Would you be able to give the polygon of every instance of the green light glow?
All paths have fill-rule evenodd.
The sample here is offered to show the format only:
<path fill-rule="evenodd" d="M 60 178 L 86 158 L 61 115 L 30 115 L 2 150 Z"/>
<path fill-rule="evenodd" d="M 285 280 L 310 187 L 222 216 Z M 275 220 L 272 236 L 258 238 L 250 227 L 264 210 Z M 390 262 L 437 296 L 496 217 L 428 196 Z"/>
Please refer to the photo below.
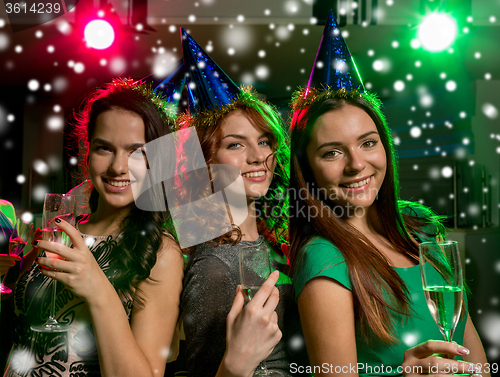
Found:
<path fill-rule="evenodd" d="M 432 52 L 439 52 L 446 49 L 452 45 L 457 35 L 458 28 L 455 20 L 447 14 L 437 13 L 432 13 L 425 17 L 419 26 L 417 36 L 423 48 Z"/>

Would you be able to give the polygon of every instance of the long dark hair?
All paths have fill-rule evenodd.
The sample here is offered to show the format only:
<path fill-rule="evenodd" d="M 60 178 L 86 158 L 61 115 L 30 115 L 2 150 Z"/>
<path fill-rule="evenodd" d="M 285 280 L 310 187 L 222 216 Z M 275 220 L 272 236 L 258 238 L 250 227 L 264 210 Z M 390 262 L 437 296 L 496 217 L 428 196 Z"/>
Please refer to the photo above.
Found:
<path fill-rule="evenodd" d="M 221 127 L 226 116 L 233 111 L 241 111 L 252 124 L 267 135 L 271 143 L 272 154 L 267 158 L 275 157 L 276 163 L 273 179 L 266 194 L 255 202 L 257 214 L 261 214 L 257 220 L 259 231 L 281 253 L 280 245 L 288 242 L 288 199 L 286 193 L 289 181 L 289 165 L 290 159 L 289 140 L 281 117 L 275 108 L 269 104 L 257 99 L 256 94 L 249 88 L 245 88 L 236 101 L 226 108 L 218 109 L 213 112 L 194 115 L 184 114 L 179 120 L 181 128 L 195 127 L 203 154 L 207 165 L 213 164 L 215 155 L 220 147 L 222 135 Z M 212 241 L 217 245 L 228 243 L 235 244 L 241 240 L 242 235 L 240 228 L 233 224 L 232 230 Z M 191 190 L 185 194 L 191 202 L 212 193 L 192 183 L 186 181 L 181 184 Z M 184 216 L 191 221 L 207 227 L 217 226 L 217 214 L 213 213 L 214 217 L 210 219 L 202 218 L 194 213 Z M 183 169 L 183 163 L 178 168 Z M 186 252 L 193 251 L 187 248 Z M 178 176 L 183 176 L 181 172 Z"/>
<path fill-rule="evenodd" d="M 430 237 L 444 230 L 438 219 L 422 206 L 412 203 L 399 201 L 397 168 L 392 138 L 385 119 L 382 113 L 380 100 L 373 94 L 339 91 L 318 99 L 302 109 L 296 109 L 291 124 L 291 157 L 290 230 L 290 264 L 294 270 L 302 256 L 301 250 L 312 236 L 319 235 L 331 241 L 342 253 L 347 264 L 351 281 L 356 318 L 360 322 L 362 333 L 367 339 L 374 335 L 383 342 L 390 343 L 395 341 L 393 333 L 395 318 L 390 314 L 390 310 L 404 317 L 409 315 L 409 295 L 406 285 L 397 273 L 390 265 L 388 260 L 362 233 L 335 214 L 335 204 L 323 202 L 323 198 L 315 194 L 316 184 L 307 158 L 306 149 L 309 143 L 312 129 L 319 117 L 328 112 L 338 110 L 348 104 L 359 108 L 366 112 L 374 122 L 386 153 L 386 174 L 375 203 L 379 220 L 383 225 L 384 237 L 402 254 L 418 261 L 418 247 L 414 240 L 421 234 L 424 227 Z M 310 212 L 299 209 L 315 207 L 323 215 L 308 218 L 305 214 Z M 401 214 L 403 207 L 415 208 L 414 212 L 407 214 Z M 303 195 L 292 195 L 300 191 Z"/>
<path fill-rule="evenodd" d="M 161 98 L 152 92 L 150 87 L 143 83 L 130 80 L 118 79 L 104 85 L 87 94 L 82 104 L 81 112 L 75 114 L 76 123 L 73 135 L 80 148 L 80 161 L 84 173 L 88 177 L 88 166 L 89 148 L 96 125 L 96 118 L 104 112 L 114 109 L 121 109 L 135 113 L 141 117 L 145 126 L 145 140 L 149 142 L 171 132 L 171 126 L 172 122 L 169 117 L 163 110 Z M 169 220 L 169 211 L 144 211 L 134 206 L 121 223 L 120 228 L 120 236 L 117 242 L 117 246 L 111 252 L 111 267 L 114 274 L 110 280 L 120 296 L 133 299 L 135 304 L 140 306 L 144 304 L 138 289 L 139 283 L 148 278 L 157 258 L 157 253 L 161 246 L 165 230 L 164 224 Z M 92 186 L 89 202 L 90 209 L 92 213 L 97 210 L 99 195 L 98 191 Z"/>

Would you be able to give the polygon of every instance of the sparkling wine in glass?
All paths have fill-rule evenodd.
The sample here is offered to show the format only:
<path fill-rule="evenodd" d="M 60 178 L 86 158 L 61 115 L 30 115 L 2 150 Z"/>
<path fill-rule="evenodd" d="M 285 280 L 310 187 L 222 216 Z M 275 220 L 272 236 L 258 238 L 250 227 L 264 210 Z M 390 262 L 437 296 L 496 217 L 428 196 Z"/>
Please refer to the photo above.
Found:
<path fill-rule="evenodd" d="M 49 228 L 43 228 L 42 233 L 42 240 L 47 241 L 59 243 L 63 244 L 67 246 L 71 246 L 71 242 L 68 237 L 63 231 L 58 228 L 57 229 Z M 61 257 L 57 254 L 45 251 L 46 257 L 51 258 L 61 259 Z M 66 216 L 58 216 L 66 221 L 71 222 Z"/>
<path fill-rule="evenodd" d="M 42 223 L 42 240 L 60 243 L 69 247 L 71 244 L 69 237 L 55 225 L 54 219 L 58 218 L 64 220 L 74 226 L 75 224 L 75 210 L 76 200 L 75 196 L 67 194 L 46 194 L 44 204 Z M 31 326 L 31 330 L 38 332 L 67 332 L 72 326 L 58 323 L 55 312 L 56 288 L 57 281 L 53 280 L 52 285 L 52 292 L 51 313 L 48 319 L 43 325 L 35 326 Z M 47 258 L 61 258 L 55 253 L 45 252 Z"/>
<path fill-rule="evenodd" d="M 27 244 L 28 240 L 32 234 L 33 224 L 26 222 L 21 219 L 17 219 L 9 240 L 9 255 L 22 256 L 24 249 Z M 11 293 L 12 291 L 10 288 L 4 285 L 8 272 L 3 277 L 2 283 L 0 286 L 0 293 Z"/>
<path fill-rule="evenodd" d="M 267 245 L 264 243 L 256 245 L 241 246 L 239 254 L 239 261 L 242 290 L 246 304 L 252 299 L 271 273 L 271 268 L 269 252 Z M 284 376 L 280 371 L 266 369 L 267 368 L 263 360 L 252 376 Z"/>
<path fill-rule="evenodd" d="M 420 265 L 423 288 L 427 303 L 431 313 L 446 341 L 451 342 L 455 328 L 459 320 L 462 306 L 463 292 L 463 275 L 458 244 L 456 241 L 446 241 L 436 242 L 424 242 L 419 245 Z"/>
<path fill-rule="evenodd" d="M 260 288 L 260 286 L 250 286 L 248 287 L 244 286 L 242 287 L 242 291 L 245 301 L 245 303 L 248 303 L 255 295 Z"/>

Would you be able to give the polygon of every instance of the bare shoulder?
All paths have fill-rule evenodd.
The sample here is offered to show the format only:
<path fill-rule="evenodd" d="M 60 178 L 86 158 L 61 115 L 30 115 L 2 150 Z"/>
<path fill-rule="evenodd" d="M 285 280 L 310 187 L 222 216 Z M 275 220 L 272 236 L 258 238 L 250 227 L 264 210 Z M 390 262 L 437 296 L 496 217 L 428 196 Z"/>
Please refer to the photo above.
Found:
<path fill-rule="evenodd" d="M 177 243 L 172 236 L 165 234 L 163 237 L 162 245 L 158 251 L 157 257 L 157 261 L 151 272 L 152 279 L 159 278 L 165 279 L 165 273 L 178 275 L 183 273 L 184 264 L 182 251 Z"/>

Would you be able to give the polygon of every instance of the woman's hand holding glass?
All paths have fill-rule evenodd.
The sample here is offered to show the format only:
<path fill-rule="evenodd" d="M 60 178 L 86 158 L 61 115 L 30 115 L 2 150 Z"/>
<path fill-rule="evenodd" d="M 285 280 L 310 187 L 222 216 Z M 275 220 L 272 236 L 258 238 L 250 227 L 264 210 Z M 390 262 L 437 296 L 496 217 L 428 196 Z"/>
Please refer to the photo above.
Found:
<path fill-rule="evenodd" d="M 18 262 L 22 260 L 24 249 L 32 233 L 33 224 L 26 222 L 21 219 L 17 219 L 9 239 L 8 251 L 8 255 L 0 255 L 0 275 L 4 275 L 0 287 L 0 293 L 12 293 L 12 290 L 8 287 L 4 285 L 8 270 Z"/>
<path fill-rule="evenodd" d="M 20 275 L 26 272 L 32 264 L 38 253 L 38 249 L 35 245 L 32 241 L 33 249 L 23 256 L 21 256 L 10 254 L 0 254 L 0 276 L 6 274 L 10 267 L 13 267 L 16 263 L 21 261 L 21 266 Z M 42 233 L 39 227 L 34 233 L 33 237 L 33 241 L 39 241 L 42 237 Z"/>
<path fill-rule="evenodd" d="M 57 255 L 57 258 L 39 257 L 37 263 L 42 267 L 41 272 L 45 275 L 62 283 L 83 299 L 88 303 L 94 299 L 98 299 L 99 295 L 97 294 L 104 284 L 110 283 L 82 238 L 78 230 L 64 220 L 60 220 L 54 224 L 68 236 L 74 248 L 59 243 L 46 241 L 39 241 L 37 247 L 46 251 Z"/>
<path fill-rule="evenodd" d="M 456 356 L 465 356 L 470 353 L 468 349 L 451 341 L 454 331 L 459 319 L 462 305 L 463 276 L 458 247 L 456 241 L 437 241 L 433 242 L 424 242 L 419 245 L 419 258 L 422 282 L 426 300 L 431 314 L 444 337 L 446 341 L 428 341 L 410 349 L 405 354 L 403 369 L 406 365 L 407 371 L 403 371 L 406 376 L 422 374 L 474 374 L 481 371 L 476 369 L 474 364 L 455 360 Z"/>
<path fill-rule="evenodd" d="M 455 357 L 468 355 L 470 350 L 455 343 L 443 341 L 428 341 L 406 351 L 404 355 L 404 360 L 402 365 L 404 377 L 408 377 L 431 374 L 435 375 L 440 374 L 466 374 L 473 375 L 481 371 L 476 365 L 468 362 L 454 360 Z"/>
<path fill-rule="evenodd" d="M 278 326 L 278 319 L 275 310 L 279 301 L 279 292 L 275 285 L 279 277 L 279 271 L 274 271 L 259 289 L 252 299 L 244 307 L 245 299 L 241 288 L 239 285 L 231 309 L 227 317 L 226 350 L 220 371 L 225 369 L 233 375 L 242 376 L 252 376 L 261 361 L 267 358 L 281 338 L 282 334 Z M 221 373 L 217 376 L 225 374 Z"/>

